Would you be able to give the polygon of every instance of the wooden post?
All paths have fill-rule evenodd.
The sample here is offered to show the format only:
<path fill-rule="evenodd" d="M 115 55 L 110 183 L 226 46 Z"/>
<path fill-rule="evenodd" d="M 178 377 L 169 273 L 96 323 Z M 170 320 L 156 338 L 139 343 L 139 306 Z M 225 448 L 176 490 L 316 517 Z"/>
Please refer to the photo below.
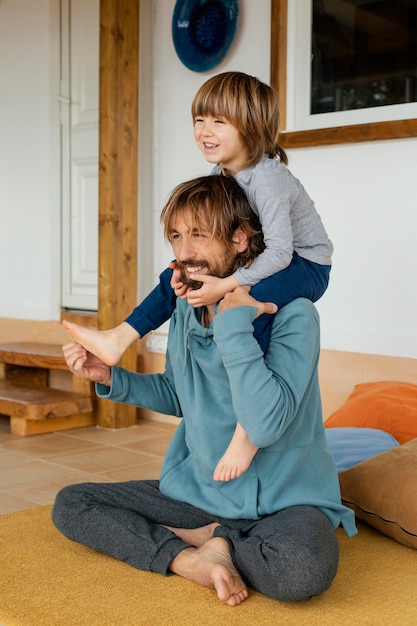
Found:
<path fill-rule="evenodd" d="M 271 38 L 270 61 L 270 83 L 278 92 L 279 101 L 280 131 L 286 130 L 286 103 L 287 81 L 287 31 L 288 9 L 288 0 L 271 0 Z"/>
<path fill-rule="evenodd" d="M 116 326 L 123 321 L 137 303 L 137 222 L 138 200 L 138 103 L 139 19 L 139 0 L 100 0 L 100 63 L 99 130 L 99 288 L 98 328 L 103 330 Z M 108 428 L 119 428 L 131 426 L 136 422 L 137 408 L 102 400 L 98 404 L 98 425 Z M 128 369 L 136 370 L 138 348 L 134 345 L 127 350 L 120 364 Z"/>

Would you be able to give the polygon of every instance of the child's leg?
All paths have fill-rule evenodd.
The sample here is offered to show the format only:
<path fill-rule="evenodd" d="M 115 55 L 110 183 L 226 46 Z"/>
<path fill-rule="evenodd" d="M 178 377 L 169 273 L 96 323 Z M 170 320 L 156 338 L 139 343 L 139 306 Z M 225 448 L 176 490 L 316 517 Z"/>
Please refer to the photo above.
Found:
<path fill-rule="evenodd" d="M 149 331 L 154 330 L 160 326 L 170 318 L 175 308 L 176 296 L 171 286 L 172 268 L 167 268 L 160 276 L 160 282 L 152 291 L 131 313 L 121 324 L 109 330 L 101 331 L 80 326 L 71 322 L 63 321 L 64 327 L 69 331 L 73 338 L 90 352 L 96 355 L 108 365 L 115 365 L 129 346 L 140 337 L 144 337 Z"/>
<path fill-rule="evenodd" d="M 304 259 L 294 252 L 292 261 L 286 268 L 264 279 L 252 287 L 250 292 L 253 297 L 260 301 L 274 302 L 280 308 L 292 301 L 298 298 L 306 298 L 315 303 L 326 291 L 328 285 L 331 266 L 318 264 Z"/>
<path fill-rule="evenodd" d="M 218 463 L 213 475 L 213 480 L 224 481 L 228 481 L 237 478 L 243 474 L 248 468 L 258 449 L 250 440 L 243 428 L 237 424 L 234 434 L 225 453 Z"/>
<path fill-rule="evenodd" d="M 63 320 L 62 324 L 72 336 L 75 341 L 97 356 L 108 365 L 113 365 L 117 364 L 123 354 L 130 345 L 139 338 L 138 332 L 126 322 L 122 322 L 120 325 L 108 330 L 103 331 L 81 326 L 77 324 Z"/>
<path fill-rule="evenodd" d="M 250 294 L 259 301 L 275 303 L 280 309 L 290 302 L 300 297 L 309 299 L 313 302 L 317 301 L 327 289 L 331 266 L 321 265 L 307 260 L 294 253 L 292 261 L 288 267 L 265 279 L 252 287 Z M 269 344 L 273 320 L 273 316 L 263 314 L 254 321 L 254 335 L 265 354 Z"/>

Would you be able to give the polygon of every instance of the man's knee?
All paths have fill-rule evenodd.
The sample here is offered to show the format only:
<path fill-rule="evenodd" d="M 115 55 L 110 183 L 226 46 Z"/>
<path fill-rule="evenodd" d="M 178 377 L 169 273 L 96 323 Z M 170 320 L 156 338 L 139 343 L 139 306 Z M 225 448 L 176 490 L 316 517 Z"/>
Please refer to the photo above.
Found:
<path fill-rule="evenodd" d="M 67 536 L 71 533 L 69 531 L 73 524 L 73 519 L 79 506 L 76 504 L 80 502 L 79 491 L 79 485 L 70 485 L 60 490 L 56 496 L 52 511 L 52 520 L 57 529 Z"/>
<path fill-rule="evenodd" d="M 284 562 L 279 563 L 271 580 L 270 596 L 281 601 L 292 602 L 302 600 L 307 600 L 314 596 L 319 596 L 330 587 L 336 575 L 338 566 L 339 557 L 338 542 L 334 534 L 334 541 L 330 541 L 324 550 L 315 548 L 302 550 Z"/>
<path fill-rule="evenodd" d="M 267 565 L 258 581 L 261 586 L 258 590 L 273 598 L 283 601 L 297 601 L 320 595 L 331 586 L 337 572 L 339 557 L 339 549 L 337 537 L 327 517 L 319 510 L 313 507 L 300 506 L 290 508 L 277 513 L 271 520 L 273 524 L 272 531 L 268 538 L 264 538 L 262 548 L 263 558 Z"/>
<path fill-rule="evenodd" d="M 330 587 L 336 575 L 338 563 L 338 559 L 336 555 L 331 558 L 324 558 L 317 554 L 313 555 L 304 555 L 302 562 L 294 563 L 287 573 L 287 580 L 284 586 L 279 585 L 283 593 L 281 595 L 280 600 L 289 601 L 307 600 L 315 596 L 319 596 Z M 282 575 L 285 576 L 285 571 Z"/>

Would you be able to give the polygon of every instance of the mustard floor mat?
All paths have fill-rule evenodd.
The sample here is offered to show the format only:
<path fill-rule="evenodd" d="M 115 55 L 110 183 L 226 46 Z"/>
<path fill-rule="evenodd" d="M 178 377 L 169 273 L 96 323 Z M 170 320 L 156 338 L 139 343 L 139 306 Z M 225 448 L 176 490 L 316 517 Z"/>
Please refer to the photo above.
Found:
<path fill-rule="evenodd" d="M 338 574 L 331 588 L 323 595 L 308 602 L 289 604 L 273 601 L 253 591 L 241 606 L 232 608 L 221 604 L 213 591 L 175 576 L 167 577 L 143 572 L 67 540 L 56 530 L 51 521 L 51 506 L 46 506 L 0 516 L 0 624 L 7 626 L 125 626 L 147 625 L 152 626 L 245 626 L 282 625 L 337 626 L 341 625 L 410 626 L 417 624 L 417 552 L 401 545 L 363 524 L 359 524 L 359 534 L 350 540 L 338 529 L 341 554 Z"/>

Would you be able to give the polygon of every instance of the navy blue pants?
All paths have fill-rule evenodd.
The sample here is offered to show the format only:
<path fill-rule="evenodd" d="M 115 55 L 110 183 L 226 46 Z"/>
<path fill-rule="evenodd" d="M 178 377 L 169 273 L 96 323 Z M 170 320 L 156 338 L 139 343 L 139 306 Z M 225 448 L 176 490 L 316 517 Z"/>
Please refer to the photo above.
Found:
<path fill-rule="evenodd" d="M 331 265 L 322 265 L 306 260 L 294 252 L 292 261 L 288 267 L 265 279 L 253 286 L 250 293 L 257 300 L 263 302 L 274 302 L 279 309 L 297 298 L 302 297 L 315 302 L 323 295 L 327 288 L 331 269 Z M 273 316 L 264 314 L 258 317 L 254 322 L 254 335 L 265 354 L 269 344 L 272 328 Z"/>

